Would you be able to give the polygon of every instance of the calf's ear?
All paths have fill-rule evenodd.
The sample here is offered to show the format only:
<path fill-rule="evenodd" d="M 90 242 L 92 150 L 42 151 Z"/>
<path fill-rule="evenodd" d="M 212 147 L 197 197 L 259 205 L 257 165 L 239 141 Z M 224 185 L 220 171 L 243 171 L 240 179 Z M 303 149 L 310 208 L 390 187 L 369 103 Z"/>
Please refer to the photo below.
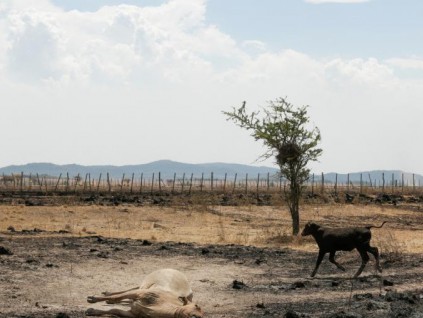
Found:
<path fill-rule="evenodd" d="M 179 299 L 183 304 L 183 306 L 187 305 L 189 302 L 187 298 L 188 297 L 179 297 Z"/>

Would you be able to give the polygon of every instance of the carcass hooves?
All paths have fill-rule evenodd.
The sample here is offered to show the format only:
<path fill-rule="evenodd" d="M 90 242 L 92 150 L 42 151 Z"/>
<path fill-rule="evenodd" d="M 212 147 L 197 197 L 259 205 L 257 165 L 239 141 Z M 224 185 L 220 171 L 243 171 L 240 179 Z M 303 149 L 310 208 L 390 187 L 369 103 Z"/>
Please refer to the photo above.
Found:
<path fill-rule="evenodd" d="M 87 302 L 90 303 L 96 303 L 97 301 L 96 297 L 94 296 L 88 296 L 87 298 Z"/>
<path fill-rule="evenodd" d="M 95 314 L 95 309 L 91 308 L 90 308 L 86 310 L 85 313 L 86 316 L 94 316 Z"/>

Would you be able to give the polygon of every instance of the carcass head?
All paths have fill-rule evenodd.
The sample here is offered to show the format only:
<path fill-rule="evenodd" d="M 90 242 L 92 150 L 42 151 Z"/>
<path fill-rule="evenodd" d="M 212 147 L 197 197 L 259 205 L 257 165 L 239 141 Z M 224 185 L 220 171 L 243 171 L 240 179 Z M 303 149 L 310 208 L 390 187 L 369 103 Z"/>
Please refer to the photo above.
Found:
<path fill-rule="evenodd" d="M 203 311 L 198 305 L 193 303 L 186 304 L 188 305 L 183 306 L 179 309 L 177 314 L 176 317 L 181 318 L 201 318 L 204 316 L 204 312 Z"/>

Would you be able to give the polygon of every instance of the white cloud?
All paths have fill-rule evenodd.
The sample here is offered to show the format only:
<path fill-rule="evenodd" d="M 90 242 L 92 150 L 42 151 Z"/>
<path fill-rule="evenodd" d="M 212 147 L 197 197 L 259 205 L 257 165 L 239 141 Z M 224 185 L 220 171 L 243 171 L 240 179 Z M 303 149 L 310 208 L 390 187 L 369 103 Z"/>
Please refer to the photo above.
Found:
<path fill-rule="evenodd" d="M 423 68 L 419 58 L 382 60 L 357 58 L 351 59 L 319 59 L 294 50 L 270 51 L 263 42 L 253 40 L 239 43 L 216 26 L 207 24 L 205 19 L 206 5 L 204 0 L 174 0 L 158 7 L 114 6 L 104 7 L 96 12 L 63 11 L 41 1 L 42 6 L 29 9 L 20 2 L 8 2 L 0 16 L 0 86 L 2 118 L 12 118 L 0 125 L 0 134 L 10 136 L 0 141 L 0 148 L 12 150 L 0 165 L 38 161 L 52 161 L 57 163 L 110 164 L 140 163 L 165 158 L 190 162 L 222 161 L 252 163 L 263 149 L 246 133 L 225 120 L 221 112 L 246 100 L 248 107 L 255 108 L 270 99 L 285 95 L 295 104 L 309 104 L 312 118 L 322 131 L 324 154 L 316 169 L 323 171 L 350 171 L 380 168 L 399 168 L 417 171 L 419 152 L 414 156 L 403 156 L 416 148 L 411 138 L 404 138 L 397 132 L 406 131 L 411 137 L 420 135 L 420 119 L 423 113 L 415 101 L 423 100 L 422 81 L 401 79 L 395 74 L 398 68 Z"/>
<path fill-rule="evenodd" d="M 394 58 L 388 59 L 387 58 L 386 63 L 391 66 L 403 69 L 408 69 L 423 70 L 423 58 L 413 57 L 411 58 Z"/>

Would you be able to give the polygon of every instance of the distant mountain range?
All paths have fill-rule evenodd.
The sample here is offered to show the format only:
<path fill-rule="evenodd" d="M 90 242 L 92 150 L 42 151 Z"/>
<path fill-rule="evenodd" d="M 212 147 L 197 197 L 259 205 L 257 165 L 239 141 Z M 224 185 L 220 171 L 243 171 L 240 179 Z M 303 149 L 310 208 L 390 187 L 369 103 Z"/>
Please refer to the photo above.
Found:
<path fill-rule="evenodd" d="M 50 163 L 31 163 L 23 165 L 14 165 L 0 168 L 0 175 L 4 174 L 7 175 L 24 173 L 25 175 L 34 174 L 53 176 L 66 175 L 67 173 L 71 176 L 83 176 L 89 173 L 92 178 L 98 177 L 100 173 L 104 176 L 108 173 L 111 178 L 122 178 L 124 173 L 126 177 L 130 177 L 134 173 L 137 177 L 142 173 L 146 178 L 150 178 L 154 174 L 157 176 L 160 171 L 162 179 L 169 179 L 173 178 L 175 173 L 180 177 L 185 173 L 188 179 L 193 174 L 195 178 L 201 178 L 203 173 L 204 178 L 210 178 L 213 172 L 213 178 L 222 179 L 226 173 L 228 178 L 232 178 L 237 174 L 239 178 L 245 178 L 246 173 L 252 178 L 256 178 L 258 174 L 264 176 L 268 174 L 273 175 L 277 174 L 278 169 L 264 166 L 259 167 L 249 165 L 225 163 L 215 163 L 193 164 L 184 163 L 167 160 L 160 160 L 145 164 L 120 166 L 106 165 L 99 165 L 87 166 L 74 164 L 62 165 L 58 165 Z"/>
<path fill-rule="evenodd" d="M 272 177 L 278 177 L 278 169 L 273 167 L 245 165 L 241 164 L 225 163 L 215 163 L 193 164 L 177 162 L 169 160 L 160 160 L 145 164 L 117 166 L 109 165 L 99 165 L 87 166 L 74 164 L 62 165 L 58 165 L 50 163 L 31 163 L 23 165 L 14 165 L 0 168 L 0 175 L 25 174 L 55 176 L 63 175 L 64 176 L 68 173 L 71 177 L 79 175 L 84 176 L 89 173 L 92 178 L 98 177 L 101 173 L 104 177 L 108 172 L 111 178 L 120 178 L 124 175 L 129 178 L 133 173 L 137 176 L 143 174 L 145 178 L 150 178 L 154 174 L 157 176 L 160 171 L 162 179 L 173 179 L 175 172 L 179 179 L 185 172 L 187 179 L 193 174 L 195 178 L 201 178 L 202 174 L 206 178 L 210 178 L 212 172 L 215 179 L 223 179 L 227 173 L 227 177 L 233 179 L 236 173 L 239 179 L 244 178 L 247 173 L 249 178 L 254 179 L 260 174 L 261 178 L 265 178 L 268 174 Z M 382 184 L 384 179 L 386 185 L 398 184 L 413 185 L 413 174 L 404 172 L 397 170 L 374 170 L 344 174 L 328 173 L 324 174 L 324 181 L 332 183 L 336 180 L 340 184 L 346 184 L 348 180 L 353 183 L 363 182 L 367 184 L 378 185 Z M 414 182 L 416 186 L 423 185 L 423 175 L 414 174 Z M 321 182 L 322 175 L 320 173 L 314 175 L 315 182 Z"/>

